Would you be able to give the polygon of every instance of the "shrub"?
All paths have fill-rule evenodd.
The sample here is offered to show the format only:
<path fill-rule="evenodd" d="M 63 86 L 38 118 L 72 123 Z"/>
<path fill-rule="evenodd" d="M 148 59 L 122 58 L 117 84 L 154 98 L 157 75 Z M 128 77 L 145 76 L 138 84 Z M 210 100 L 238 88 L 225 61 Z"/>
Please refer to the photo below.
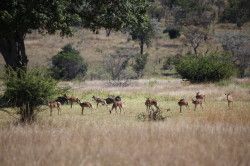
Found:
<path fill-rule="evenodd" d="M 144 69 L 146 64 L 148 60 L 148 54 L 139 54 L 135 56 L 135 62 L 132 67 L 133 67 L 133 69 L 136 73 L 138 78 L 142 77 L 144 73 Z"/>
<path fill-rule="evenodd" d="M 76 78 L 77 76 L 81 76 L 83 77 L 86 75 L 87 71 L 87 64 L 82 57 L 81 57 L 79 52 L 73 48 L 71 44 L 68 44 L 62 48 L 62 51 L 60 52 L 52 58 L 52 76 L 56 79 L 70 80 Z"/>
<path fill-rule="evenodd" d="M 4 97 L 3 97 L 5 101 L 8 101 L 8 106 L 18 108 L 21 116 L 21 121 L 28 122 L 35 120 L 36 111 L 36 109 L 37 111 L 39 106 L 44 104 L 58 93 L 57 85 L 56 81 L 52 79 L 52 78 L 45 73 L 37 70 L 28 71 L 26 72 L 22 71 L 18 71 L 16 72 L 12 70 L 8 70 L 8 71 L 5 77 L 4 82 L 5 88 Z"/>
<path fill-rule="evenodd" d="M 146 112 L 142 112 L 138 114 L 137 114 L 136 118 L 138 119 L 136 120 L 143 121 L 147 121 L 145 120 L 150 121 L 163 121 L 167 118 L 164 116 L 163 116 L 161 111 L 160 110 L 156 111 L 158 110 L 151 110 L 149 114 L 145 113 Z"/>
<path fill-rule="evenodd" d="M 170 38 L 170 39 L 174 39 L 180 37 L 180 28 L 176 26 L 171 25 L 173 26 L 169 26 L 162 32 L 164 33 L 168 33 L 168 34 Z"/>
<path fill-rule="evenodd" d="M 191 81 L 192 82 L 212 82 L 219 81 L 221 80 L 230 78 L 235 72 L 235 67 L 232 62 L 231 60 L 231 56 L 230 56 L 226 54 L 221 53 L 217 54 L 212 54 L 204 56 L 202 56 L 188 55 L 183 57 L 177 62 L 176 63 L 176 68 L 177 72 L 181 75 L 183 79 L 187 79 Z"/>

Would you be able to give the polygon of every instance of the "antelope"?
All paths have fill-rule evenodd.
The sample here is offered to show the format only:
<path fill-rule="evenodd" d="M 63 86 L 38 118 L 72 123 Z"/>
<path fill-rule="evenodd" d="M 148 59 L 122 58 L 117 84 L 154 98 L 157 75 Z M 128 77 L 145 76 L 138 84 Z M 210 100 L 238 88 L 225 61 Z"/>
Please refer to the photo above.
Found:
<path fill-rule="evenodd" d="M 113 97 L 115 96 L 111 96 L 109 97 L 105 99 L 104 98 L 105 103 L 109 105 L 110 104 L 112 104 L 116 101 L 121 101 L 121 97 L 119 96 Z"/>
<path fill-rule="evenodd" d="M 184 105 L 187 109 L 187 106 L 189 108 L 188 102 L 184 99 L 180 99 L 178 103 L 178 104 L 180 107 L 180 113 L 182 112 L 182 108 Z"/>
<path fill-rule="evenodd" d="M 61 112 L 61 103 L 56 101 L 51 101 L 47 103 L 49 104 L 48 105 L 50 109 L 50 116 L 52 116 L 52 110 L 53 108 L 57 108 L 58 112 L 58 116 Z"/>
<path fill-rule="evenodd" d="M 58 96 L 60 97 L 56 97 L 58 98 L 54 101 L 59 102 L 63 105 L 66 103 L 68 104 L 68 99 L 64 96 Z"/>
<path fill-rule="evenodd" d="M 226 94 L 225 93 L 228 104 L 229 109 L 232 102 L 233 104 L 233 98 L 231 94 L 233 94 L 231 92 Z"/>
<path fill-rule="evenodd" d="M 97 109 L 98 107 L 98 106 L 101 102 L 102 105 L 106 105 L 106 104 L 105 100 L 102 99 L 94 96 L 91 98 L 93 98 L 97 105 Z"/>
<path fill-rule="evenodd" d="M 76 103 L 79 103 L 81 101 L 77 98 L 72 96 L 70 97 L 69 97 L 65 94 L 64 96 L 69 102 L 71 106 L 71 109 L 74 102 Z"/>
<path fill-rule="evenodd" d="M 194 106 L 194 111 L 196 111 L 197 106 L 200 105 L 203 111 L 202 100 L 200 99 L 192 99 L 192 103 L 193 103 L 195 107 Z"/>
<path fill-rule="evenodd" d="M 147 98 L 145 102 L 146 107 L 147 111 L 150 110 L 152 105 L 156 108 L 157 108 L 158 111 L 159 109 L 159 107 L 157 105 L 157 100 L 153 99 Z"/>
<path fill-rule="evenodd" d="M 205 103 L 205 98 L 206 96 L 205 95 L 200 93 L 201 92 L 197 92 L 196 95 L 196 99 L 199 100 L 204 100 Z"/>
<path fill-rule="evenodd" d="M 83 115 L 84 108 L 87 107 L 85 108 L 89 108 L 93 109 L 92 104 L 89 102 L 79 102 L 81 101 L 78 102 L 82 109 L 82 113 L 81 114 Z"/>
<path fill-rule="evenodd" d="M 121 110 L 125 110 L 123 109 L 123 105 L 122 101 L 114 101 L 112 107 L 110 111 L 109 111 L 111 115 L 111 110 L 112 112 L 114 108 L 116 112 L 117 114 L 117 106 L 119 109 L 121 114 Z"/>

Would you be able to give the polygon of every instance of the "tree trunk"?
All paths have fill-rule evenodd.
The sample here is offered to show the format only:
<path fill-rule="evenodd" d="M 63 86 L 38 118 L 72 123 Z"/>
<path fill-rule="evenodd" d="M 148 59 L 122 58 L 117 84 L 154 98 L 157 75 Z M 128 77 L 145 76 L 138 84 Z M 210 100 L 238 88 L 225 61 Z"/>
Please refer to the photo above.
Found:
<path fill-rule="evenodd" d="M 8 37 L 4 38 L 0 38 L 0 51 L 2 54 L 5 61 L 7 67 L 11 67 L 15 70 L 22 68 L 20 69 L 26 69 L 27 67 L 28 60 L 27 57 L 25 50 L 24 39 L 24 35 L 21 33 L 16 33 L 12 35 L 11 35 Z"/>
<path fill-rule="evenodd" d="M 143 55 L 144 51 L 144 42 L 142 38 L 140 41 L 140 54 Z"/>
<path fill-rule="evenodd" d="M 33 107 L 28 104 L 30 103 L 26 103 L 25 105 L 24 103 L 22 107 L 20 107 L 21 113 L 21 122 L 28 123 L 33 123 L 31 122 L 35 121 L 35 116 Z"/>

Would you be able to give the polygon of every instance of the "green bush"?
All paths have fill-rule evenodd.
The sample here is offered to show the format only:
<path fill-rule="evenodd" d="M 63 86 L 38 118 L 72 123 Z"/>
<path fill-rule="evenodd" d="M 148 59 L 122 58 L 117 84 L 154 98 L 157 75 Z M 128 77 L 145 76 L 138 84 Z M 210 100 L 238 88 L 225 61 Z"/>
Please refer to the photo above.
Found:
<path fill-rule="evenodd" d="M 138 78 L 142 77 L 144 73 L 144 69 L 146 64 L 148 60 L 148 54 L 139 54 L 135 56 L 135 62 L 132 67 L 133 67 L 133 69 L 136 73 Z"/>
<path fill-rule="evenodd" d="M 3 99 L 5 100 L 9 107 L 19 108 L 18 112 L 21 114 L 21 120 L 30 122 L 35 119 L 36 111 L 40 105 L 47 104 L 48 100 L 52 99 L 55 95 L 59 92 L 57 88 L 57 82 L 45 73 L 37 70 L 28 71 L 26 72 L 22 71 L 18 71 L 8 70 L 6 75 L 4 81 L 5 90 Z"/>
<path fill-rule="evenodd" d="M 163 32 L 164 33 L 168 33 L 170 39 L 174 39 L 180 37 L 180 28 L 176 26 L 172 25 L 168 26 Z"/>
<path fill-rule="evenodd" d="M 235 72 L 235 67 L 232 62 L 231 60 L 231 56 L 228 55 L 223 53 L 218 53 L 214 54 L 211 54 L 203 56 L 189 55 L 180 58 L 178 62 L 176 62 L 176 68 L 177 72 L 181 75 L 183 79 L 186 79 L 192 82 L 212 82 L 219 81 L 221 80 L 230 78 Z"/>
<path fill-rule="evenodd" d="M 53 78 L 57 79 L 70 80 L 76 78 L 77 76 L 81 76 L 83 77 L 86 75 L 87 71 L 87 64 L 82 57 L 81 57 L 79 52 L 73 48 L 71 44 L 69 44 L 64 47 L 63 47 L 61 52 L 60 52 L 52 58 L 52 65 L 53 65 L 51 69 Z"/>

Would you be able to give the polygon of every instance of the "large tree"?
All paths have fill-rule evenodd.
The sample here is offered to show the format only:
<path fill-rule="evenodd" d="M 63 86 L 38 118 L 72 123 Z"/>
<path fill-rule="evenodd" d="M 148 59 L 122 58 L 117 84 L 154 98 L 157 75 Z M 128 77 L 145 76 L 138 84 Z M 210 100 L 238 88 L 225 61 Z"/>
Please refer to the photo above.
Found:
<path fill-rule="evenodd" d="M 144 9 L 146 5 L 146 0 L 101 0 L 103 1 L 95 0 L 0 0 L 0 52 L 3 56 L 7 66 L 14 68 L 12 69 L 23 68 L 27 68 L 28 60 L 25 50 L 25 45 L 24 43 L 25 35 L 33 30 L 37 30 L 42 33 L 47 33 L 52 34 L 59 30 L 61 35 L 72 35 L 71 25 L 76 25 L 76 23 L 88 28 L 97 29 L 101 27 L 118 30 L 128 25 L 133 22 L 137 22 L 135 15 L 146 15 L 146 10 L 140 10 L 139 14 L 137 9 Z"/>

